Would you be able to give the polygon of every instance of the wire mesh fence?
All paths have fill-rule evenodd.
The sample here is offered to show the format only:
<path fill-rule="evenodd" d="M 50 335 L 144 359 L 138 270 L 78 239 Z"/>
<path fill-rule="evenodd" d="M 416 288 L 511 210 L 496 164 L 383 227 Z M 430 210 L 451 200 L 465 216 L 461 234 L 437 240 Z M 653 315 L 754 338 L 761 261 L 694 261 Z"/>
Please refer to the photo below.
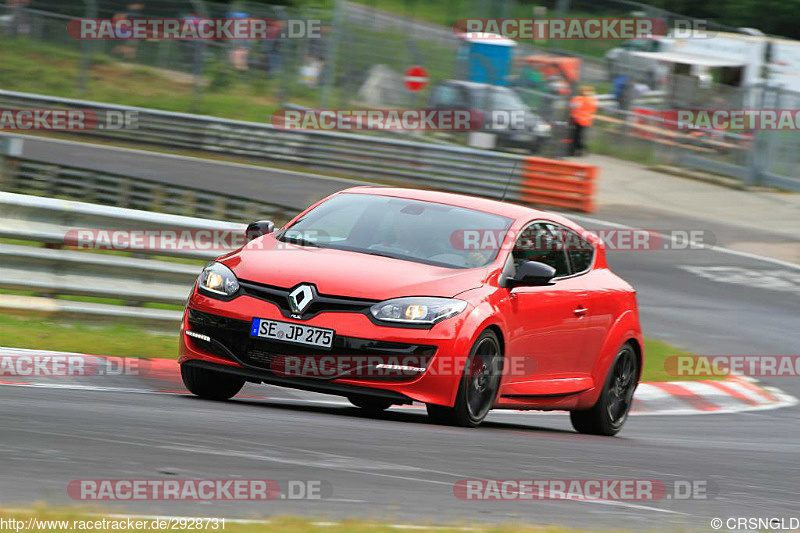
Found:
<path fill-rule="evenodd" d="M 190 83 L 195 100 L 225 92 L 231 84 L 244 80 L 266 106 L 302 108 L 424 108 L 430 105 L 433 91 L 443 81 L 466 78 L 465 43 L 452 29 L 463 18 L 633 17 L 662 19 L 669 23 L 682 16 L 651 6 L 625 0 L 548 0 L 534 5 L 520 0 L 483 1 L 479 0 L 365 0 L 361 2 L 330 0 L 319 7 L 275 5 L 239 1 L 230 3 L 193 0 L 7 0 L 0 7 L 0 35 L 3 39 L 33 41 L 77 53 L 81 59 L 75 72 L 59 82 L 76 86 L 75 96 L 82 97 L 95 81 L 91 73 L 109 62 L 128 65 L 133 76 L 138 67 L 154 69 L 168 77 Z M 568 152 L 569 124 L 569 99 L 579 84 L 588 84 L 610 96 L 591 137 L 599 150 L 639 160 L 686 165 L 735 175 L 745 181 L 761 174 L 796 179 L 800 149 L 797 135 L 790 132 L 712 132 L 690 135 L 671 124 L 667 111 L 676 109 L 799 108 L 800 96 L 787 90 L 718 84 L 703 77 L 663 72 L 656 61 L 612 61 L 605 55 L 621 42 L 603 40 L 563 40 L 555 41 L 518 41 L 514 50 L 514 69 L 509 77 L 488 67 L 490 82 L 512 85 L 528 108 L 552 126 L 550 138 L 538 148 L 540 154 L 559 158 Z M 257 17 L 275 20 L 274 38 L 263 40 L 208 40 L 76 41 L 64 29 L 71 18 L 91 16 L 104 17 Z M 577 57 L 577 75 L 572 79 L 562 72 L 530 77 L 528 57 Z M 427 72 L 428 84 L 420 91 L 409 91 L 404 84 L 407 68 L 420 65 Z M 291 38 L 284 37 L 294 21 L 317 21 L 319 33 Z M 659 103 L 645 101 L 641 96 L 657 86 L 666 95 Z M 445 140 L 430 136 L 432 141 L 466 144 L 466 135 Z M 710 21 L 711 30 L 737 31 Z M 269 120 L 266 112 L 255 120 Z"/>

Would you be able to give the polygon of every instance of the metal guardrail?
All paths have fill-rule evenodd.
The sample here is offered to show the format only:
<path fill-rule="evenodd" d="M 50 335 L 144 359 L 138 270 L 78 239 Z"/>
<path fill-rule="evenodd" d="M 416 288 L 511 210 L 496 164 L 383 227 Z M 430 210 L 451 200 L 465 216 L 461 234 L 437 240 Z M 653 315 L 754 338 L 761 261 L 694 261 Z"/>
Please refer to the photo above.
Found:
<path fill-rule="evenodd" d="M 96 129 L 73 133 L 96 138 L 139 143 L 164 148 L 231 154 L 283 164 L 381 180 L 495 198 L 500 198 L 511 178 L 508 197 L 515 198 L 520 189 L 518 168 L 524 158 L 516 155 L 461 147 L 447 146 L 374 136 L 335 132 L 281 130 L 270 125 L 211 117 L 0 90 L 0 108 L 19 109 L 75 109 L 90 110 L 103 117 L 106 112 L 135 112 L 138 117 L 138 129 L 120 130 Z"/>
<path fill-rule="evenodd" d="M 175 262 L 157 258 L 163 256 L 171 256 L 206 260 L 222 254 L 226 250 L 172 250 L 141 247 L 123 252 L 99 253 L 61 247 L 80 229 L 129 230 L 214 230 L 241 233 L 247 228 L 244 224 L 135 210 L 109 206 L 0 192 L 0 237 L 45 243 L 47 247 L 0 243 L 0 289 L 36 293 L 36 298 L 11 294 L 0 295 L 0 308 L 9 308 L 71 314 L 131 318 L 160 322 L 175 322 L 180 319 L 181 311 L 140 306 L 151 303 L 182 305 L 203 263 Z M 58 300 L 51 299 L 55 294 L 121 300 L 128 305 Z"/>
<path fill-rule="evenodd" d="M 221 220 L 244 222 L 267 219 L 282 223 L 295 214 L 296 210 L 285 206 L 227 194 L 223 195 L 141 178 L 58 164 L 44 163 L 20 157 L 6 157 L 0 165 L 0 190 L 37 196 L 54 197 L 90 202 L 110 206 Z"/>
<path fill-rule="evenodd" d="M 244 231 L 246 224 L 159 213 L 80 202 L 32 196 L 0 191 L 0 237 L 37 242 L 54 245 L 64 245 L 68 235 L 87 229 L 120 230 L 213 230 Z M 152 251 L 142 248 L 136 254 L 171 256 L 198 259 L 204 259 L 218 255 L 204 250 L 172 250 Z"/>

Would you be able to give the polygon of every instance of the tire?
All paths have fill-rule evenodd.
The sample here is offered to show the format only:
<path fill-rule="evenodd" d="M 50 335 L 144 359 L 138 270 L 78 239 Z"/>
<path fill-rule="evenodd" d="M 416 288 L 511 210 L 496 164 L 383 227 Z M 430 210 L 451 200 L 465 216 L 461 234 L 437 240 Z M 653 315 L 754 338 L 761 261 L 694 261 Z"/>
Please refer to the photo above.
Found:
<path fill-rule="evenodd" d="M 244 387 L 245 379 L 214 371 L 183 364 L 181 367 L 181 374 L 184 384 L 189 391 L 200 398 L 219 401 L 228 400 L 237 394 Z"/>
<path fill-rule="evenodd" d="M 472 348 L 461 378 L 454 407 L 449 407 L 432 404 L 426 405 L 429 418 L 436 423 L 464 427 L 476 427 L 484 420 L 491 408 L 498 392 L 502 368 L 503 356 L 501 352 L 499 340 L 494 332 L 486 330 L 478 338 Z"/>
<path fill-rule="evenodd" d="M 597 435 L 610 436 L 616 435 L 622 428 L 628 416 L 633 400 L 633 394 L 638 383 L 639 369 L 638 358 L 632 344 L 626 343 L 621 348 L 609 370 L 602 392 L 596 403 L 591 409 L 570 412 L 571 421 L 574 429 L 580 433 Z"/>
<path fill-rule="evenodd" d="M 369 413 L 379 413 L 386 410 L 394 404 L 388 399 L 366 396 L 352 396 L 347 399 L 355 406 Z"/>

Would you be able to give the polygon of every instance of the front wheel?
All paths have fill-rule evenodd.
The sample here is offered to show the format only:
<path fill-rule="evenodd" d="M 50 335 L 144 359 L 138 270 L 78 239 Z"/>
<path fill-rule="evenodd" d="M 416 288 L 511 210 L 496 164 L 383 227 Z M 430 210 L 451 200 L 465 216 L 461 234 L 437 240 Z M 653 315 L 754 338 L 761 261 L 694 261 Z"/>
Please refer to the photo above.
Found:
<path fill-rule="evenodd" d="M 201 398 L 220 401 L 229 399 L 236 395 L 242 388 L 245 382 L 244 379 L 211 370 L 196 367 L 191 365 L 183 364 L 181 367 L 181 375 L 185 386 L 191 393 Z"/>
<path fill-rule="evenodd" d="M 502 355 L 498 338 L 492 331 L 487 330 L 482 333 L 471 349 L 459 386 L 454 407 L 448 407 L 431 404 L 426 405 L 429 418 L 437 423 L 466 427 L 476 427 L 484 420 L 492 406 L 498 391 L 502 369 Z"/>
<path fill-rule="evenodd" d="M 627 419 L 633 401 L 633 397 L 638 381 L 638 358 L 632 346 L 627 343 L 620 350 L 612 365 L 600 396 L 595 404 L 591 409 L 579 411 L 571 411 L 570 416 L 573 427 L 580 433 L 610 436 L 616 435 L 621 429 Z"/>

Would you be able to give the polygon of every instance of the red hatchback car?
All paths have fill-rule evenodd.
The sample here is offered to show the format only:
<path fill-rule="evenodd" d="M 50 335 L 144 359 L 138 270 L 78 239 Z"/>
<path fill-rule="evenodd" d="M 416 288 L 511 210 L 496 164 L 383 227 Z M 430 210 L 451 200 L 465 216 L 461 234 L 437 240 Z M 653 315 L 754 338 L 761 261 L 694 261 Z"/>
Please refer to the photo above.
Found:
<path fill-rule="evenodd" d="M 437 422 L 476 427 L 492 409 L 569 410 L 574 428 L 583 433 L 615 435 L 625 422 L 642 369 L 643 344 L 634 289 L 608 268 L 603 245 L 595 236 L 562 216 L 504 202 L 440 192 L 393 188 L 359 187 L 338 192 L 308 208 L 276 232 L 271 222 L 256 222 L 248 227 L 248 244 L 208 265 L 200 275 L 186 306 L 181 330 L 180 359 L 183 380 L 189 390 L 200 397 L 219 400 L 234 397 L 246 382 L 265 383 L 344 396 L 358 407 L 377 412 L 396 404 L 425 403 L 429 416 Z"/>

